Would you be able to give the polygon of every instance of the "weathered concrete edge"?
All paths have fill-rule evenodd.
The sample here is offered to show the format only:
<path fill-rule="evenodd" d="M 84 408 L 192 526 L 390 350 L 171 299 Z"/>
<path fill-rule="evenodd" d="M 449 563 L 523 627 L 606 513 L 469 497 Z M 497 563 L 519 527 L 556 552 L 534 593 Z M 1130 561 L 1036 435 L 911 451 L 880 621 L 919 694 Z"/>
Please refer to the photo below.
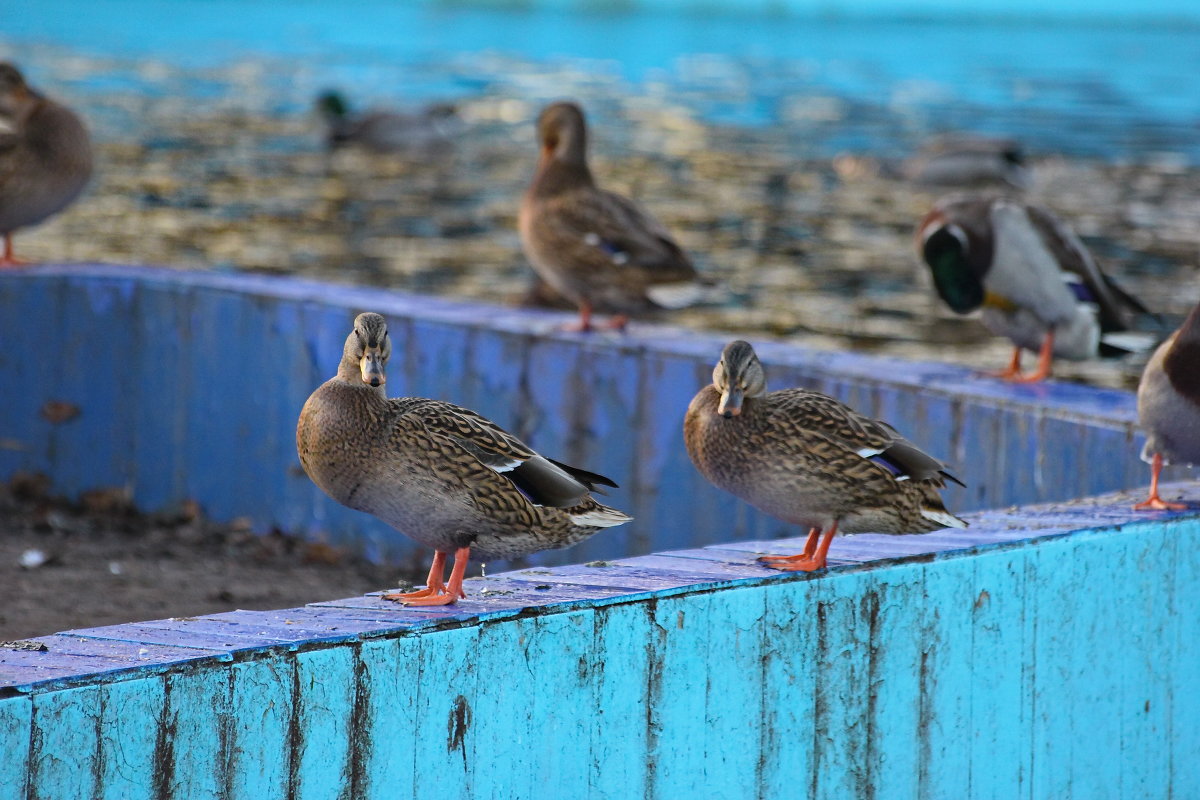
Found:
<path fill-rule="evenodd" d="M 915 565 L 953 561 L 1045 546 L 1059 542 L 1080 541 L 1150 532 L 1163 525 L 1174 525 L 1200 518 L 1200 488 L 1188 483 L 1163 486 L 1166 496 L 1180 496 L 1192 506 L 1188 510 L 1128 518 L 1123 521 L 1077 527 L 1061 526 L 1051 532 L 953 549 L 871 559 L 857 563 L 838 564 L 821 573 L 776 573 L 726 580 L 703 581 L 676 587 L 635 591 L 602 598 L 583 598 L 544 604 L 455 614 L 361 633 L 335 635 L 307 641 L 244 647 L 234 652 L 206 653 L 198 649 L 196 657 L 169 662 L 131 666 L 33 682 L 4 684 L 0 672 L 0 700 L 18 696 L 30 696 L 89 686 L 114 683 L 151 676 L 179 673 L 269 659 L 288 654 L 328 650 L 369 641 L 428 635 L 514 620 L 565 614 L 581 610 L 623 606 L 682 596 L 700 596 L 730 589 L 752 588 L 854 576 L 861 573 L 901 569 Z M 773 552 L 793 552 L 803 546 L 802 539 L 781 539 L 770 542 L 722 543 L 705 549 L 765 552 L 755 546 L 768 544 Z M 1050 504 L 1011 510 L 1016 517 L 1070 509 L 1070 504 Z M 1110 503 L 1128 510 L 1130 493 L 1117 493 L 1096 499 L 1092 509 Z M 1003 519 L 1003 512 L 984 512 L 966 517 Z M 523 570 L 489 576 L 493 581 L 521 575 Z M 95 641 L 111 641 L 96 637 L 76 636 Z M 51 638 L 44 636 L 28 640 L 36 642 Z M 118 640 L 132 644 L 142 644 L 133 640 Z M 313 608 L 323 604 L 315 603 L 303 608 Z M 194 618 L 201 621 L 216 615 Z"/>

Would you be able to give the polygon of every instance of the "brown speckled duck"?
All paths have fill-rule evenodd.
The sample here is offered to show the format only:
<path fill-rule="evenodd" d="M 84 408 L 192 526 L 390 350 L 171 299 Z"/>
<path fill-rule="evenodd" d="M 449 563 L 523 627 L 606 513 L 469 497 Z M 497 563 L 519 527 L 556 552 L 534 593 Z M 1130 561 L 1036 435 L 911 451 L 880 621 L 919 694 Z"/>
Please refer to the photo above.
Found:
<path fill-rule="evenodd" d="M 436 550 L 425 590 L 383 596 L 412 605 L 446 605 L 464 596 L 462 585 L 469 556 L 485 559 L 512 558 L 574 544 L 604 528 L 628 522 L 631 517 L 597 502 L 590 494 L 598 485 L 617 486 L 610 479 L 544 458 L 498 426 L 468 409 L 428 398 L 386 398 L 385 369 L 392 347 L 383 316 L 366 312 L 358 316 L 347 339 L 337 375 L 320 386 L 305 403 L 297 426 L 297 446 L 301 464 L 314 483 L 339 503 L 376 516 L 417 541 Z M 454 564 L 449 583 L 443 583 L 445 560 L 453 552 Z"/>
<path fill-rule="evenodd" d="M 1074 231 L 1044 208 L 1008 198 L 962 193 L 940 199 L 919 225 L 916 234 L 917 249 L 930 268 L 937 292 L 952 310 L 964 315 L 982 307 L 982 322 L 990 331 L 1009 338 L 1016 345 L 1009 367 L 995 376 L 1015 382 L 1037 382 L 1049 376 L 1053 357 L 1078 360 L 1150 349 L 1155 337 L 1128 331 L 1133 313 L 1148 313 L 1145 307 L 1102 272 Z M 1022 375 L 1020 368 L 1022 349 L 1039 352 L 1038 366 L 1033 373 Z"/>
<path fill-rule="evenodd" d="M 1198 305 L 1175 333 L 1159 346 L 1145 367 L 1137 392 L 1139 420 L 1147 435 L 1141 458 L 1151 464 L 1151 484 L 1148 498 L 1133 507 L 1139 510 L 1181 510 L 1187 508 L 1187 504 L 1167 502 L 1160 497 L 1158 488 L 1159 476 L 1164 463 L 1200 463 L 1200 305 Z"/>
<path fill-rule="evenodd" d="M 39 94 L 27 85 L 21 73 L 12 64 L 0 62 L 0 232 L 4 238 L 4 249 L 0 259 L 0 266 L 9 266 L 21 263 L 13 257 L 11 236 L 17 229 L 37 224 L 63 209 L 79 195 L 90 177 L 92 169 L 92 154 L 88 135 L 82 122 L 71 110 Z"/>
<path fill-rule="evenodd" d="M 726 346 L 713 374 L 713 384 L 701 389 L 689 405 L 684 424 L 685 443 L 693 464 L 710 482 L 771 515 L 810 530 L 804 553 L 794 556 L 768 556 L 760 559 L 765 565 L 788 571 L 812 571 L 824 567 L 832 540 L 838 531 L 914 534 L 950 527 L 965 528 L 967 523 L 947 511 L 938 492 L 947 479 L 961 483 L 946 471 L 945 465 L 917 448 L 884 422 L 870 419 L 825 394 L 798 388 L 767 392 L 764 370 L 750 343 L 735 340 Z"/>
<path fill-rule="evenodd" d="M 536 123 L 541 150 L 536 172 L 520 208 L 519 229 L 526 256 L 541 277 L 581 309 L 577 330 L 590 330 L 592 310 L 616 313 L 607 326 L 622 330 L 630 313 L 680 307 L 696 301 L 704 293 L 692 262 L 661 224 L 628 199 L 598 188 L 586 161 L 587 130 L 583 112 L 576 103 L 557 102 L 544 109 Z"/>

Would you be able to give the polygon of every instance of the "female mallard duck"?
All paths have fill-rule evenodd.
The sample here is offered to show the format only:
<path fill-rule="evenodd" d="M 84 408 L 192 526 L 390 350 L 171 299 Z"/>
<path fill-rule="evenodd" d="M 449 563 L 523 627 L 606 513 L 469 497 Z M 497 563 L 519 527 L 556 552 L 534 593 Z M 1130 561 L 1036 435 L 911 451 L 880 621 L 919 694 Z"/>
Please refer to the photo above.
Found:
<path fill-rule="evenodd" d="M 541 151 L 537 169 L 519 211 L 519 228 L 524 251 L 538 275 L 580 308 L 580 320 L 575 330 L 590 331 L 592 310 L 598 309 L 618 314 L 607 326 L 622 330 L 631 313 L 684 306 L 700 298 L 703 290 L 692 262 L 661 224 L 628 199 L 598 188 L 588 167 L 586 157 L 586 125 L 583 112 L 575 103 L 557 102 L 542 111 L 537 125 Z"/>
<path fill-rule="evenodd" d="M 374 313 L 359 314 L 347 339 L 337 375 L 320 386 L 306 401 L 297 426 L 297 446 L 301 464 L 314 483 L 339 503 L 375 516 L 436 551 L 425 590 L 383 596 L 415 605 L 445 605 L 465 596 L 461 588 L 469 557 L 512 558 L 575 544 L 604 528 L 627 522 L 631 517 L 597 502 L 590 494 L 600 484 L 616 487 L 610 479 L 544 458 L 498 426 L 466 408 L 427 398 L 386 398 L 384 370 L 392 349 L 384 317 Z M 446 555 L 455 553 L 450 582 L 442 583 Z"/>
<path fill-rule="evenodd" d="M 956 313 L 965 314 L 982 307 L 982 321 L 989 330 L 1012 340 L 1016 347 L 1009 367 L 996 376 L 1016 382 L 1036 382 L 1049 376 L 1053 356 L 1076 360 L 1148 349 L 1153 339 L 1127 333 L 1132 312 L 1148 313 L 1142 303 L 1121 289 L 1110 277 L 1102 273 L 1080 240 L 1071 229 L 1042 207 L 1001 197 L 955 195 L 941 199 L 920 223 L 916 235 L 918 250 L 930 268 L 938 294 Z M 1022 348 L 1040 352 L 1036 372 L 1023 376 L 1019 368 Z"/>
<path fill-rule="evenodd" d="M 1158 483 L 1162 465 L 1169 463 L 1200 463 L 1200 304 L 1190 314 L 1179 329 L 1158 347 L 1145 367 L 1137 392 L 1139 421 L 1148 435 L 1141 457 L 1150 464 L 1152 470 L 1149 497 L 1134 509 L 1179 510 L 1187 508 L 1187 504 L 1166 502 L 1159 496 Z"/>
<path fill-rule="evenodd" d="M 938 461 L 907 441 L 886 423 L 866 417 L 822 393 L 798 388 L 767 392 L 764 370 L 750 344 L 735 340 L 726 346 L 713 374 L 713 384 L 701 389 L 689 405 L 684 424 L 685 443 L 693 464 L 711 482 L 774 517 L 811 529 L 804 552 L 795 556 L 761 558 L 766 565 L 783 570 L 813 571 L 825 566 L 829 547 L 837 531 L 900 534 L 924 533 L 947 527 L 966 527 L 967 523 L 947 512 L 938 492 L 947 478 L 963 485 Z M 821 530 L 826 534 L 817 546 Z"/>
<path fill-rule="evenodd" d="M 0 267 L 21 263 L 14 258 L 11 237 L 17 229 L 37 224 L 63 209 L 77 197 L 87 183 L 92 171 L 92 157 L 88 134 L 79 117 L 69 109 L 39 94 L 27 85 L 21 73 L 12 64 L 0 62 L 0 232 L 4 237 L 4 249 L 0 259 Z"/>
<path fill-rule="evenodd" d="M 353 113 L 343 95 L 335 91 L 326 91 L 317 98 L 316 106 L 327 127 L 326 143 L 331 150 L 350 145 L 356 145 L 374 153 L 424 153 L 447 147 L 463 125 L 455 107 L 449 104 L 434 104 L 418 112 L 406 113 L 383 110 L 370 110 L 360 113 Z"/>

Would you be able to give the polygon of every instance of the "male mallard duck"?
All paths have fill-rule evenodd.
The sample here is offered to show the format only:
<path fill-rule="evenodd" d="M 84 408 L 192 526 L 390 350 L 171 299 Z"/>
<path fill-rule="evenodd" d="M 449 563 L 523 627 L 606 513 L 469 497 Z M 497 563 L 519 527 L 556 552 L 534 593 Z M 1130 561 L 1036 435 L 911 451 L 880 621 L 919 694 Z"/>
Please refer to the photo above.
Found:
<path fill-rule="evenodd" d="M 1077 360 L 1147 349 L 1151 341 L 1139 342 L 1139 334 L 1114 335 L 1128 330 L 1131 312 L 1148 313 L 1142 303 L 1121 289 L 1110 277 L 1102 273 L 1074 231 L 1042 207 L 1010 199 L 966 194 L 941 198 L 917 227 L 917 248 L 930 268 L 938 294 L 956 313 L 965 314 L 982 307 L 982 321 L 988 329 L 1013 341 L 1016 347 L 1009 367 L 996 376 L 1016 382 L 1035 382 L 1049 376 L 1053 356 Z M 1022 348 L 1040 352 L 1036 372 L 1022 376 L 1020 362 Z"/>
<path fill-rule="evenodd" d="M 374 153 L 423 152 L 448 146 L 462 126 L 454 106 L 449 104 L 434 104 L 418 112 L 406 113 L 382 110 L 372 110 L 356 114 L 352 113 L 343 95 L 335 91 L 326 91 L 317 98 L 316 106 L 328 128 L 326 140 L 330 150 L 354 144 Z"/>
<path fill-rule="evenodd" d="M 1166 502 L 1159 497 L 1158 486 L 1159 475 L 1164 464 L 1176 462 L 1191 464 L 1200 461 L 1200 304 L 1190 314 L 1179 329 L 1158 347 L 1145 367 L 1137 392 L 1139 419 L 1148 436 L 1140 458 L 1151 464 L 1152 474 L 1149 497 L 1134 509 L 1179 510 L 1187 508 L 1187 504 Z"/>
<path fill-rule="evenodd" d="M 918 154 L 904 164 L 904 174 L 918 185 L 963 188 L 987 186 L 1006 186 L 1018 189 L 1026 189 L 1031 181 L 1023 148 L 1013 139 L 988 137 L 965 134 L 949 134 L 932 138 L 923 146 Z"/>
<path fill-rule="evenodd" d="M 628 199 L 598 188 L 586 161 L 586 125 L 583 112 L 576 103 L 557 102 L 542 110 L 537 123 L 541 152 L 534 178 L 522 201 L 518 225 L 524 250 L 533 267 L 552 287 L 578 305 L 581 314 L 577 330 L 590 330 L 593 308 L 618 313 L 608 326 L 622 330 L 630 313 L 680 307 L 695 301 L 703 293 L 694 265 L 663 226 Z"/>
<path fill-rule="evenodd" d="M 726 346 L 713 372 L 713 384 L 701 389 L 689 405 L 684 424 L 685 443 L 692 462 L 709 481 L 774 517 L 811 529 L 804 552 L 795 556 L 761 558 L 766 565 L 783 570 L 811 571 L 825 567 L 828 549 L 837 531 L 900 534 L 924 533 L 947 527 L 965 528 L 967 523 L 947 511 L 938 492 L 947 479 L 960 483 L 941 462 L 920 450 L 886 423 L 863 416 L 830 396 L 800 388 L 767 392 L 765 372 L 750 343 L 735 340 Z M 818 547 L 818 535 L 826 531 Z"/>
<path fill-rule="evenodd" d="M 376 516 L 417 541 L 436 549 L 425 590 L 383 596 L 415 605 L 446 605 L 463 596 L 462 583 L 469 557 L 512 558 L 576 543 L 604 528 L 627 522 L 631 517 L 597 502 L 590 494 L 598 484 L 616 487 L 610 479 L 544 458 L 498 426 L 472 411 L 449 403 L 423 398 L 387 398 L 384 387 L 391 342 L 383 316 L 373 313 L 359 314 L 347 339 L 337 375 L 320 386 L 306 401 L 297 426 L 297 446 L 301 464 L 314 483 L 339 503 Z M 446 555 L 455 553 L 450 582 L 442 583 Z"/>
<path fill-rule="evenodd" d="M 63 209 L 79 195 L 91 175 L 92 157 L 88 134 L 79 117 L 69 109 L 39 94 L 27 85 L 21 73 L 12 64 L 0 62 L 0 232 L 4 237 L 4 250 L 0 260 L 1 267 L 20 263 L 13 256 L 11 236 L 17 229 L 37 224 Z"/>

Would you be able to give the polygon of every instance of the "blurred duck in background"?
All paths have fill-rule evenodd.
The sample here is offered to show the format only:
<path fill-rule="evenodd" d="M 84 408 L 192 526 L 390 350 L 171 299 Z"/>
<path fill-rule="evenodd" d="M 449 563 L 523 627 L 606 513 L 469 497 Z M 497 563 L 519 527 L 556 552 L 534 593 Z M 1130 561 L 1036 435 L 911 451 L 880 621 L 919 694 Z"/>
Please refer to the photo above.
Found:
<path fill-rule="evenodd" d="M 93 167 L 91 146 L 86 128 L 78 116 L 68 108 L 48 98 L 29 87 L 20 71 L 12 64 L 0 62 L 0 233 L 5 238 L 0 267 L 21 264 L 13 255 L 12 235 L 18 229 L 38 224 L 60 211 L 76 199 L 89 180 Z"/>
<path fill-rule="evenodd" d="M 1151 482 L 1148 499 L 1134 506 L 1138 510 L 1184 510 L 1187 504 L 1167 502 L 1160 497 L 1158 487 L 1160 473 L 1164 464 L 1177 463 L 1193 464 L 1200 461 L 1200 304 L 1190 314 L 1179 329 L 1159 346 L 1145 367 L 1137 392 L 1139 421 L 1148 436 L 1140 458 L 1151 465 Z"/>
<path fill-rule="evenodd" d="M 1031 185 L 1032 177 L 1023 148 L 1015 139 L 995 138 L 964 134 L 946 134 L 930 139 L 921 151 L 904 164 L 902 170 L 907 179 L 921 186 L 964 189 L 992 187 L 1025 190 Z"/>
<path fill-rule="evenodd" d="M 587 164 L 587 129 L 583 109 L 571 102 L 557 102 L 542 110 L 537 123 L 540 155 L 534 178 L 522 201 L 518 224 L 525 253 L 536 272 L 554 289 L 578 306 L 581 318 L 570 330 L 587 331 L 592 329 L 592 312 L 596 310 L 617 314 L 603 326 L 620 330 L 628 323 L 628 314 L 683 307 L 703 299 L 707 289 L 689 258 L 663 226 L 629 199 L 598 187 Z"/>
<path fill-rule="evenodd" d="M 450 104 L 433 104 L 419 111 L 407 113 L 387 110 L 373 109 L 358 113 L 351 111 L 349 104 L 342 93 L 330 90 L 323 93 L 316 99 L 316 107 L 327 127 L 326 142 L 331 151 L 348 146 L 357 146 L 373 153 L 426 153 L 448 147 L 464 127 L 455 107 Z"/>
<path fill-rule="evenodd" d="M 937 292 L 952 310 L 963 315 L 982 308 L 982 323 L 995 334 L 1009 338 L 1016 346 L 1009 366 L 994 376 L 1015 382 L 1037 382 L 1049 376 L 1053 357 L 1081 360 L 1149 350 L 1155 342 L 1154 335 L 1129 331 L 1134 314 L 1149 314 L 1144 305 L 1102 272 L 1074 231 L 1044 208 L 1012 199 L 972 194 L 957 194 L 940 199 L 920 223 L 916 233 L 917 250 L 930 269 Z M 1038 366 L 1033 373 L 1021 374 L 1020 361 L 1023 349 L 1039 352 Z"/>

